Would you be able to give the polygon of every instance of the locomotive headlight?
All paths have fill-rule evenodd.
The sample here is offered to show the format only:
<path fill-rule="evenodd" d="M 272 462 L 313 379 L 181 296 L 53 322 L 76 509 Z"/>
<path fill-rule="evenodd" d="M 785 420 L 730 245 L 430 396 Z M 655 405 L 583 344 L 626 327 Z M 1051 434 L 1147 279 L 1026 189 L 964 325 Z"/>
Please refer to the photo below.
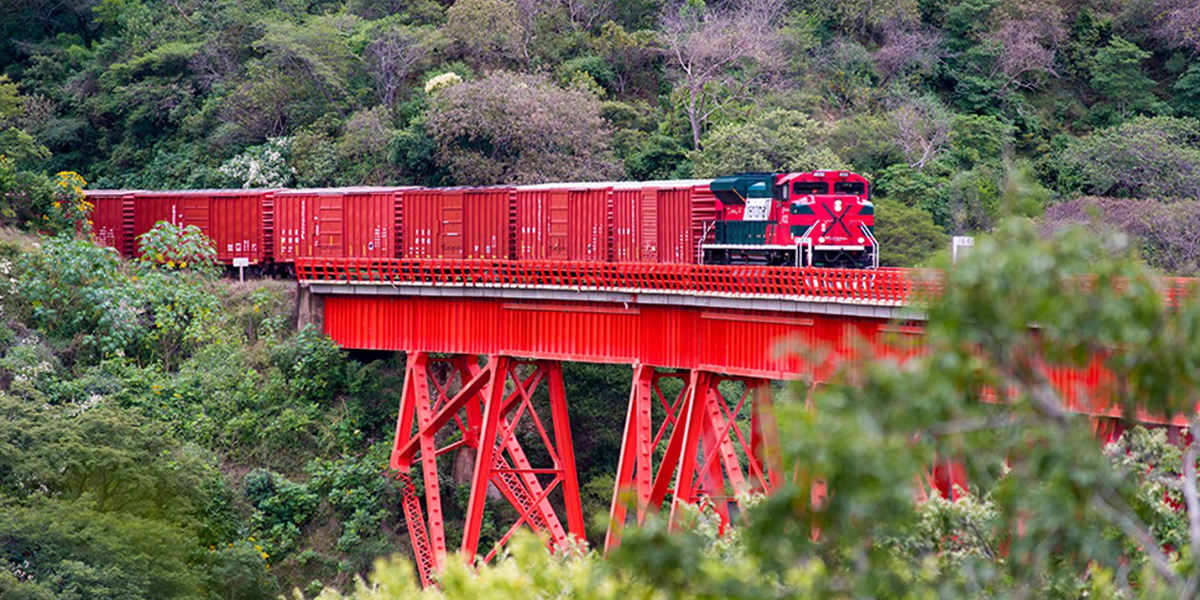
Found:
<path fill-rule="evenodd" d="M 861 244 L 865 243 L 865 239 L 863 237 L 859 237 L 858 239 L 858 243 Z"/>
<path fill-rule="evenodd" d="M 823 236 L 818 238 L 818 242 L 820 243 L 824 243 L 825 241 L 825 236 L 824 238 Z"/>
<path fill-rule="evenodd" d="M 835 211 L 840 213 L 841 212 L 843 207 L 842 205 L 842 201 L 837 199 L 834 203 L 834 209 Z"/>

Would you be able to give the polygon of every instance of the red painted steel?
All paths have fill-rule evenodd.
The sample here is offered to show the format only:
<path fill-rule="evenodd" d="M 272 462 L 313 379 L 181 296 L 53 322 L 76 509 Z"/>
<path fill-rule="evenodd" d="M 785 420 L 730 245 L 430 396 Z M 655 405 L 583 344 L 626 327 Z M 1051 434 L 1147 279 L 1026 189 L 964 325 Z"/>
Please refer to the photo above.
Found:
<path fill-rule="evenodd" d="M 333 260 L 299 259 L 297 263 L 298 279 L 306 281 L 470 286 L 475 287 L 532 287 L 596 291 L 630 291 L 776 297 L 877 305 L 917 304 L 923 296 L 938 292 L 938 281 L 924 272 L 901 270 L 853 270 L 752 266 L 637 264 L 542 261 L 471 260 Z"/>
<path fill-rule="evenodd" d="M 404 220 L 402 237 L 404 241 L 404 250 L 402 254 L 405 258 L 463 258 L 463 189 L 418 189 L 406 192 L 402 196 Z"/>
<path fill-rule="evenodd" d="M 613 189 L 612 198 L 612 257 L 615 262 L 642 262 L 642 229 L 640 225 L 642 210 L 642 202 L 643 190 L 639 188 Z"/>
<path fill-rule="evenodd" d="M 209 216 L 208 229 L 204 232 L 211 237 L 217 250 L 217 258 L 220 263 L 231 264 L 236 259 L 245 259 L 250 264 L 259 264 L 265 262 L 267 258 L 264 236 L 263 218 L 264 200 L 272 192 L 247 190 L 243 191 L 224 190 L 209 194 Z"/>
<path fill-rule="evenodd" d="M 657 194 L 657 231 L 658 263 L 695 263 L 695 240 L 693 232 L 692 195 L 692 188 L 660 189 Z"/>
<path fill-rule="evenodd" d="M 769 380 L 753 378 L 728 377 L 702 371 L 682 372 L 663 372 L 645 365 L 636 365 L 611 506 L 609 526 L 605 540 L 606 553 L 619 543 L 629 504 L 633 504 L 636 523 L 641 524 L 648 513 L 659 510 L 667 494 L 672 494 L 671 521 L 681 504 L 703 504 L 713 509 L 721 519 L 722 527 L 730 525 L 730 505 L 741 501 L 751 491 L 770 493 L 782 483 Z M 719 389 L 722 382 L 737 383 L 742 389 L 732 404 Z M 679 380 L 681 390 L 672 398 L 663 392 L 661 382 L 668 379 Z M 746 432 L 737 418 L 748 413 L 752 415 Z M 652 422 L 656 404 L 664 416 L 657 426 Z M 658 465 L 653 464 L 656 456 L 662 457 Z"/>
<path fill-rule="evenodd" d="M 510 237 L 510 215 L 515 191 L 511 188 L 481 188 L 467 191 L 464 196 L 463 206 L 464 224 L 464 257 L 470 259 L 509 259 Z"/>
<path fill-rule="evenodd" d="M 178 226 L 195 225 L 209 236 L 209 222 L 210 204 L 208 195 L 203 192 L 151 192 L 137 191 L 134 196 L 134 235 L 135 239 L 150 230 L 157 222 L 164 221 Z"/>
<path fill-rule="evenodd" d="M 312 236 L 312 256 L 327 258 L 335 258 L 343 256 L 345 252 L 345 242 L 344 197 L 340 194 L 319 194 L 313 197 L 312 210 L 314 221 L 314 226 Z"/>
<path fill-rule="evenodd" d="M 608 221 L 610 188 L 578 188 L 569 190 L 568 201 L 568 213 L 567 260 L 574 261 L 603 262 L 608 260 L 609 232 L 610 227 Z"/>
<path fill-rule="evenodd" d="M 349 192 L 343 198 L 343 217 L 345 241 L 344 255 L 354 257 L 385 258 L 393 258 L 397 256 L 395 241 L 396 205 L 400 191 L 395 189 L 381 189 Z"/>
<path fill-rule="evenodd" d="M 462 556 L 469 562 L 476 556 L 481 538 L 484 506 L 490 486 L 494 486 L 519 514 L 484 557 L 488 561 L 523 524 L 546 536 L 553 548 L 584 539 L 584 526 L 560 364 L 554 361 L 524 361 L 493 355 L 482 368 L 479 356 L 461 355 L 435 359 L 423 352 L 411 352 L 409 358 L 390 466 L 395 469 L 405 488 L 404 510 L 421 580 L 427 587 L 445 560 L 446 543 L 437 457 L 450 453 L 473 460 L 472 482 L 461 547 Z M 517 435 L 518 430 L 535 430 L 544 461 L 535 466 Z M 411 467 L 419 463 L 424 479 L 426 507 L 422 510 L 411 480 Z M 445 428 L 456 429 L 458 441 L 439 449 L 436 444 Z M 547 390 L 548 408 L 534 401 L 543 382 Z M 564 528 L 556 506 L 563 506 L 567 524 Z"/>
<path fill-rule="evenodd" d="M 570 253 L 571 226 L 572 220 L 568 191 L 564 189 L 551 190 L 549 197 L 549 208 L 547 226 L 547 246 L 545 258 L 553 260 L 568 260 Z"/>
<path fill-rule="evenodd" d="M 447 301 L 437 297 L 359 297 L 325 296 L 325 332 L 347 348 L 403 351 L 415 349 L 466 354 L 506 353 L 540 358 L 623 364 L 641 363 L 665 367 L 709 369 L 727 373 L 783 379 L 804 375 L 822 380 L 835 365 L 833 356 L 826 359 L 770 351 L 779 340 L 793 340 L 808 347 L 831 346 L 839 357 L 859 357 L 869 349 L 859 346 L 858 338 L 869 339 L 886 321 L 832 317 L 810 319 L 791 316 L 659 306 L 623 307 L 609 304 L 524 302 L 487 299 Z"/>
<path fill-rule="evenodd" d="M 802 378 L 813 381 L 825 381 L 842 365 L 875 356 L 898 356 L 920 354 L 922 348 L 896 347 L 897 325 L 884 319 L 828 315 L 797 316 L 789 313 L 755 312 L 658 305 L 625 306 L 608 303 L 513 301 L 498 299 L 458 299 L 451 301 L 435 297 L 331 296 L 325 297 L 325 330 L 335 341 L 349 348 L 401 351 L 416 349 L 440 352 L 482 354 L 499 352 L 534 358 L 620 364 L 642 364 L 774 379 Z M 1103 357 L 1095 357 L 1087 367 L 1044 365 L 1039 366 L 1059 390 L 1067 410 L 1098 416 L 1124 417 L 1120 408 L 1107 400 L 1115 386 L 1112 376 L 1103 366 Z M 1175 422 L 1141 411 L 1134 416 L 1141 422 Z"/>
<path fill-rule="evenodd" d="M 617 544 L 628 518 L 640 523 L 648 513 L 668 507 L 672 525 L 684 503 L 715 513 L 724 528 L 732 522 L 732 507 L 750 491 L 770 492 L 783 483 L 769 379 L 829 380 L 840 366 L 872 356 L 908 357 L 923 354 L 920 323 L 898 323 L 878 318 L 629 303 L 334 294 L 325 296 L 325 331 L 337 342 L 353 348 L 409 351 L 410 363 L 391 462 L 406 483 L 410 467 L 419 463 L 426 479 L 427 523 L 410 482 L 403 503 L 422 581 L 428 585 L 446 553 L 440 510 L 438 454 L 474 448 L 474 467 L 461 552 L 470 560 L 478 550 L 487 489 L 493 485 L 518 513 L 484 559 L 490 559 L 518 528 L 525 524 L 558 544 L 583 531 L 567 419 L 559 360 L 629 364 L 636 366 L 612 501 L 606 550 Z M 620 291 L 803 298 L 850 304 L 910 304 L 938 291 L 939 281 L 927 273 L 790 268 L 467 260 L 308 261 L 298 264 L 300 278 L 316 281 Z M 1058 388 L 1069 410 L 1100 416 L 1121 415 L 1105 398 L 1114 384 L 1099 355 L 1085 368 L 1037 365 Z M 955 498 L 968 481 L 962 461 L 938 461 L 913 490 Z M 537 469 L 512 435 L 522 415 L 529 415 L 553 465 Z M 457 386 L 438 379 L 425 363 L 429 352 L 451 354 L 460 378 Z M 552 420 L 554 440 L 532 404 L 534 388 L 548 380 Z M 1172 302 L 1196 290 L 1192 280 L 1168 280 L 1165 292 Z M 437 450 L 440 430 L 457 424 L 460 441 Z M 567 523 L 566 528 L 549 496 L 562 490 Z M 660 381 L 678 379 L 679 394 L 666 396 Z M 823 485 L 814 484 L 813 503 L 827 501 Z M 1166 422 L 1150 414 L 1137 414 L 1143 422 Z M 491 355 L 487 367 L 479 368 L 478 355 Z"/>
<path fill-rule="evenodd" d="M 692 251 L 696 253 L 700 244 L 712 242 L 714 237 L 711 228 L 717 217 L 717 210 L 722 205 L 706 185 L 694 186 L 692 191 L 690 212 L 692 220 Z M 698 261 L 698 255 L 693 254 L 693 262 Z"/>
<path fill-rule="evenodd" d="M 134 191 L 103 191 L 85 191 L 85 199 L 93 205 L 89 217 L 92 227 L 92 233 L 98 243 L 114 248 L 123 255 L 130 256 L 135 250 L 133 235 L 133 213 Z"/>
<path fill-rule="evenodd" d="M 314 199 L 318 192 L 314 190 L 288 190 L 277 193 L 273 196 L 274 210 L 274 248 L 273 257 L 276 262 L 289 263 L 302 256 L 313 256 L 313 227 L 316 218 L 314 212 Z"/>
<path fill-rule="evenodd" d="M 468 286 L 473 287 L 517 287 L 590 291 L 680 293 L 742 297 L 779 297 L 799 300 L 887 306 L 920 305 L 941 292 L 941 275 L 935 271 L 900 269 L 882 269 L 876 270 L 679 264 L 603 263 L 544 261 L 472 260 L 419 260 L 303 259 L 297 261 L 297 276 L 302 281 Z M 1197 294 L 1198 280 L 1190 278 L 1163 278 L 1163 294 L 1170 305 Z M 895 328 L 892 332 L 900 335 L 921 334 L 920 329 Z"/>
<path fill-rule="evenodd" d="M 247 259 L 250 264 L 262 263 L 267 259 L 264 240 L 263 213 L 264 199 L 274 191 L 268 190 L 194 190 L 190 191 L 156 192 L 140 191 L 134 192 L 134 220 L 133 235 L 137 237 L 149 231 L 157 222 L 164 221 L 180 226 L 194 225 L 213 240 L 219 261 L 228 264 L 235 259 Z"/>
<path fill-rule="evenodd" d="M 549 258 L 549 231 L 551 195 L 557 192 L 544 189 L 518 189 L 515 193 L 516 227 L 515 231 L 516 241 L 516 251 L 515 258 L 519 260 L 539 260 Z"/>
<path fill-rule="evenodd" d="M 642 188 L 640 231 L 641 241 L 641 262 L 658 262 L 659 253 L 658 236 L 658 190 L 651 188 Z"/>

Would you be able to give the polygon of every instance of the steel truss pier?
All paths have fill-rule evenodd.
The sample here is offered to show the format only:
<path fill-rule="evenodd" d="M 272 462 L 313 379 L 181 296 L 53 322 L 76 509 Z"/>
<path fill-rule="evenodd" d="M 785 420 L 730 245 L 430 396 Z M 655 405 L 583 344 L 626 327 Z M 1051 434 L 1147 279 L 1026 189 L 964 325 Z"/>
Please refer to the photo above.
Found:
<path fill-rule="evenodd" d="M 544 537 L 552 549 L 566 549 L 585 542 L 584 524 L 560 360 L 523 360 L 505 355 L 433 355 L 425 351 L 408 354 L 404 386 L 390 463 L 403 485 L 403 507 L 422 584 L 431 585 L 446 561 L 447 547 L 442 490 L 447 463 L 470 464 L 470 491 L 459 550 L 465 561 L 491 560 L 517 529 L 526 525 Z M 722 375 L 700 370 L 661 370 L 637 364 L 633 379 L 605 549 L 618 545 L 627 517 L 641 523 L 648 513 L 665 508 L 674 524 L 684 503 L 698 505 L 717 514 L 724 529 L 734 517 L 730 512 L 752 493 L 769 493 L 781 482 L 770 381 L 760 378 Z M 493 510 L 492 519 L 502 533 L 488 548 L 480 548 L 488 494 L 502 498 L 512 511 Z M 662 383 L 671 380 L 678 390 L 665 394 Z"/>

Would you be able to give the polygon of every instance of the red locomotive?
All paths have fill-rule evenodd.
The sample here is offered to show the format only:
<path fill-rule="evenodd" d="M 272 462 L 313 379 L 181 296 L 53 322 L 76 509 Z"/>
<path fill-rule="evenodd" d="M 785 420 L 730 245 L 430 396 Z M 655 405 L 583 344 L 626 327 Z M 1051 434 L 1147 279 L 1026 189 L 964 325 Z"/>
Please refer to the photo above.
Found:
<path fill-rule="evenodd" d="M 874 207 L 869 198 L 868 182 L 860 175 L 846 171 L 815 171 L 804 173 L 749 173 L 718 178 L 712 182 L 711 189 L 723 205 L 714 223 L 713 242 L 703 244 L 703 261 L 708 264 L 757 264 L 807 266 L 842 268 L 878 268 L 878 245 L 874 235 Z"/>
<path fill-rule="evenodd" d="M 271 269 L 290 266 L 299 258 L 406 258 L 545 260 L 604 262 L 755 264 L 865 268 L 877 266 L 877 246 L 873 234 L 873 209 L 864 177 L 845 171 L 818 171 L 809 173 L 746 174 L 712 179 L 635 182 L 572 183 L 473 188 L 368 187 L 288 190 L 203 190 L 167 192 L 93 190 L 86 193 L 95 206 L 92 219 L 97 239 L 131 256 L 136 252 L 136 238 L 159 220 L 196 225 L 219 245 L 219 259 L 226 264 Z"/>

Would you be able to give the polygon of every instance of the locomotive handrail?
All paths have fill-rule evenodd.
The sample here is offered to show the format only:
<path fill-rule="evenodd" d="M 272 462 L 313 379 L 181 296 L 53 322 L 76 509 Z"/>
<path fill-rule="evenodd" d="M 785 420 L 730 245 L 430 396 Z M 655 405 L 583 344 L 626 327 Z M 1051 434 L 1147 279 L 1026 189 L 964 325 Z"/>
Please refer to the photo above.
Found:
<path fill-rule="evenodd" d="M 940 281 L 923 271 L 892 269 L 862 270 L 753 266 L 733 266 L 649 263 L 605 263 L 550 261 L 521 261 L 478 259 L 433 259 L 301 258 L 296 261 L 297 276 L 301 281 L 335 283 L 562 289 L 589 291 L 691 294 L 696 295 L 774 298 L 895 306 L 920 303 L 921 298 L 938 292 Z"/>

